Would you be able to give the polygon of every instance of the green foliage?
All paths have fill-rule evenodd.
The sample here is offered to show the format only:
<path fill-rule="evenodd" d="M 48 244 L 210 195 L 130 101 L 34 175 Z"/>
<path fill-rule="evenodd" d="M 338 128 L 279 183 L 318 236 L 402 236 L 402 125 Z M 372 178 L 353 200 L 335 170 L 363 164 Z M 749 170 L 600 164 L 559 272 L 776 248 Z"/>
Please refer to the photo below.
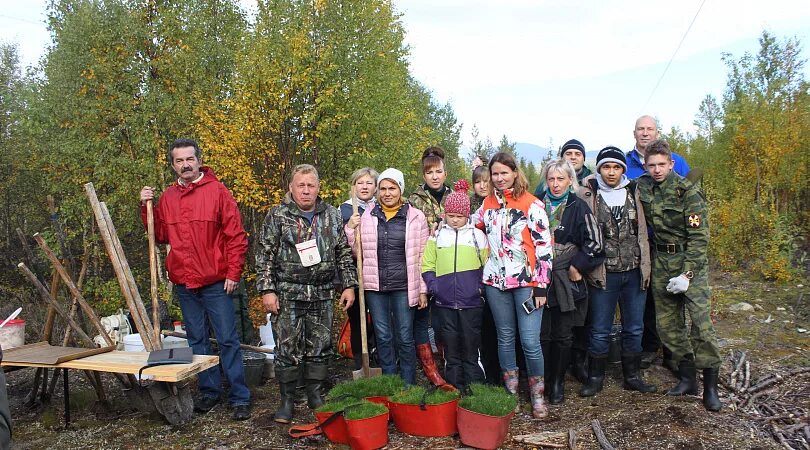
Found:
<path fill-rule="evenodd" d="M 517 397 L 506 392 L 502 387 L 479 384 L 470 384 L 471 394 L 462 398 L 459 402 L 459 406 L 465 409 L 482 414 L 499 417 L 507 415 L 515 410 L 517 403 Z"/>
<path fill-rule="evenodd" d="M 713 234 L 710 244 L 710 251 L 725 271 L 744 267 L 769 279 L 786 281 L 795 277 L 794 263 L 804 259 L 803 246 L 810 227 L 807 213 L 810 200 L 810 184 L 808 180 L 810 161 L 810 87 L 803 74 L 804 60 L 800 59 L 800 45 L 794 38 L 781 42 L 765 31 L 760 40 L 760 52 L 755 55 L 746 53 L 738 59 L 726 54 L 723 58 L 729 69 L 728 81 L 721 109 L 711 96 L 704 99 L 696 116 L 697 136 L 676 138 L 677 152 L 683 150 L 691 166 L 704 169 L 703 186 L 708 198 L 710 218 Z"/>
<path fill-rule="evenodd" d="M 345 420 L 359 420 L 378 416 L 387 412 L 388 408 L 384 405 L 363 400 L 357 404 L 349 407 L 344 414 Z"/>
<path fill-rule="evenodd" d="M 334 400 L 328 401 L 324 404 L 316 409 L 317 412 L 335 412 L 343 410 L 352 405 L 356 405 L 361 403 L 360 399 L 353 397 L 346 397 L 338 400 Z"/>
<path fill-rule="evenodd" d="M 388 374 L 379 376 L 359 379 L 339 384 L 333 387 L 327 395 L 327 399 L 335 399 L 347 396 L 359 399 L 362 398 L 376 396 L 391 396 L 401 391 L 405 386 L 404 381 L 398 375 Z"/>
<path fill-rule="evenodd" d="M 426 388 L 419 386 L 413 386 L 390 397 L 390 401 L 394 403 L 416 405 L 420 404 L 424 396 L 425 399 L 425 403 L 429 405 L 433 405 L 445 403 L 460 397 L 458 391 L 448 391 L 441 389 L 436 389 L 425 397 Z"/>

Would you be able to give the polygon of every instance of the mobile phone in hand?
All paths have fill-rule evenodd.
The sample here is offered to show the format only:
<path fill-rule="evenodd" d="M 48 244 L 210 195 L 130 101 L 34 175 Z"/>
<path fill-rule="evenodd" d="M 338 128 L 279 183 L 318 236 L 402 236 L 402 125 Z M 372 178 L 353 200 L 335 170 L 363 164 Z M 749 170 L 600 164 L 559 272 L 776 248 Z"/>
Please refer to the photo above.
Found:
<path fill-rule="evenodd" d="M 535 299 L 531 297 L 530 297 L 522 303 L 523 308 L 527 314 L 530 314 L 537 309 L 535 305 Z"/>

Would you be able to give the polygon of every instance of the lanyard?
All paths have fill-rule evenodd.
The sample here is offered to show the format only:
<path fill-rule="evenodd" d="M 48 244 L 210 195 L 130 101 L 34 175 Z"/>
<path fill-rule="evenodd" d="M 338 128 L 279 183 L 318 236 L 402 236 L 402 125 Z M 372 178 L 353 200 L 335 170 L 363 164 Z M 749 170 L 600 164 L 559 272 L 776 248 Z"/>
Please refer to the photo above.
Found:
<path fill-rule="evenodd" d="M 313 233 L 317 226 L 317 220 L 318 218 L 316 214 L 313 219 L 309 226 L 305 228 L 305 240 L 311 240 L 314 233 Z M 302 218 L 299 217 L 297 221 L 297 243 L 303 242 L 301 240 Z"/>

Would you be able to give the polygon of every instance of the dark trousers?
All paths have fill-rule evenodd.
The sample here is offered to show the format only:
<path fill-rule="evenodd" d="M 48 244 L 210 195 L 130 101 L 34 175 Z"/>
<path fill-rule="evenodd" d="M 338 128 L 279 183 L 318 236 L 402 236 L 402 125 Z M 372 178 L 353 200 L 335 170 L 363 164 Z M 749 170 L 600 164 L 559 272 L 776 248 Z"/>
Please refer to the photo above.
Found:
<path fill-rule="evenodd" d="M 494 320 L 489 306 L 483 308 L 481 325 L 480 354 L 481 363 L 483 366 L 487 383 L 497 385 L 501 385 L 500 366 L 498 356 L 497 334 Z M 517 354 L 522 355 L 519 351 Z"/>
<path fill-rule="evenodd" d="M 553 342 L 561 347 L 567 348 L 571 348 L 574 338 L 574 323 L 576 322 L 578 313 L 576 310 L 568 312 L 561 312 L 559 306 L 545 308 L 541 328 L 540 339 L 543 347 Z"/>
<path fill-rule="evenodd" d="M 643 332 L 641 342 L 642 352 L 648 352 L 655 353 L 662 345 L 657 329 L 655 303 L 652 292 L 652 289 L 647 289 L 644 313 L 643 318 Z"/>
<path fill-rule="evenodd" d="M 362 353 L 361 331 L 359 298 L 359 289 L 355 289 L 355 296 L 356 300 L 347 311 L 347 318 L 349 322 L 351 331 L 350 338 L 351 347 L 354 358 L 355 369 L 360 369 L 362 365 L 361 357 Z M 373 323 L 367 323 L 366 331 L 369 354 L 374 346 L 374 334 Z M 368 321 L 369 315 L 368 305 L 366 305 L 366 316 Z"/>
<path fill-rule="evenodd" d="M 484 381 L 484 374 L 478 363 L 483 307 L 464 309 L 456 309 L 434 306 L 432 314 L 437 314 L 440 318 L 441 327 L 438 333 L 445 349 L 445 376 L 448 382 L 460 390 L 471 383 L 480 383 Z"/>
<path fill-rule="evenodd" d="M 211 350 L 209 324 L 213 326 L 214 333 L 218 342 L 220 363 L 231 386 L 229 400 L 233 406 L 250 404 L 251 394 L 245 382 L 240 342 L 235 328 L 233 303 L 230 296 L 224 289 L 224 282 L 220 281 L 197 289 L 188 289 L 183 285 L 175 285 L 174 294 L 179 301 L 187 334 L 188 342 L 194 354 L 205 355 L 213 354 Z M 220 371 L 217 366 L 198 373 L 198 386 L 202 396 L 219 398 L 222 392 Z"/>

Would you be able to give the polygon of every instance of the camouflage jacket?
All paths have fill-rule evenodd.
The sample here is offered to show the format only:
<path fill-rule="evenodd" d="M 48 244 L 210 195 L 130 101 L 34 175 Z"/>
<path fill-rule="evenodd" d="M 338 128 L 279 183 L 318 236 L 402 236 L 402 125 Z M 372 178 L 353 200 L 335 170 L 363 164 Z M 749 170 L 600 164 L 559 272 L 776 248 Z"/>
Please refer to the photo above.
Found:
<path fill-rule="evenodd" d="M 639 197 L 642 203 L 647 224 L 652 227 L 652 247 L 656 256 L 655 271 L 662 270 L 673 277 L 688 271 L 693 271 L 696 276 L 707 274 L 708 262 L 707 257 L 709 234 L 706 203 L 702 194 L 694 184 L 672 171 L 662 183 L 656 183 L 650 175 L 645 174 L 638 179 Z M 671 246 L 671 251 L 658 249 L 667 245 Z"/>
<path fill-rule="evenodd" d="M 444 203 L 448 194 L 452 192 L 452 189 L 446 186 L 441 202 L 437 202 L 435 198 L 426 190 L 424 185 L 419 185 L 408 198 L 408 202 L 413 206 L 423 212 L 427 220 L 428 226 L 432 231 L 434 225 L 441 219 L 444 213 Z"/>
<path fill-rule="evenodd" d="M 256 286 L 259 293 L 278 292 L 280 282 L 314 286 L 331 285 L 336 272 L 340 275 L 344 288 L 357 287 L 357 275 L 351 250 L 344 232 L 342 218 L 338 209 L 317 199 L 312 227 L 288 193 L 280 205 L 272 209 L 267 215 L 263 224 L 256 260 L 257 279 Z M 295 245 L 311 238 L 310 232 L 316 241 L 321 262 L 309 267 L 303 267 Z"/>

